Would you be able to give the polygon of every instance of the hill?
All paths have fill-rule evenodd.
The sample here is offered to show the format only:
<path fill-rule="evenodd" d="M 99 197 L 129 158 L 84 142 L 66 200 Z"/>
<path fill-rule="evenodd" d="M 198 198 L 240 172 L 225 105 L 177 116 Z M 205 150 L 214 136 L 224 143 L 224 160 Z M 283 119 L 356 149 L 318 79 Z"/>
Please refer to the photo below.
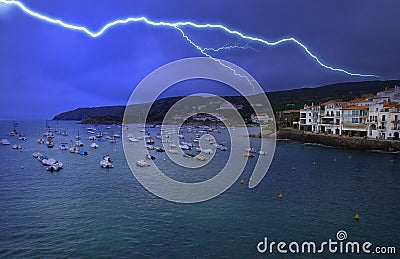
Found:
<path fill-rule="evenodd" d="M 333 84 L 314 88 L 303 88 L 290 90 L 271 92 L 266 93 L 274 111 L 278 111 L 288 109 L 300 109 L 304 104 L 319 103 L 330 100 L 339 99 L 346 101 L 359 97 L 364 94 L 374 94 L 378 91 L 388 87 L 392 87 L 395 85 L 400 85 L 400 80 L 392 80 L 388 81 L 373 81 L 351 82 Z M 105 123 L 120 123 L 124 114 L 125 106 L 106 106 L 102 107 L 78 108 L 77 109 L 56 115 L 52 120 L 78 120 L 84 123 L 96 124 Z M 147 122 L 160 122 L 170 107 L 182 97 L 171 97 L 158 100 L 152 106 Z M 231 103 L 243 105 L 243 109 L 239 111 L 244 118 L 248 119 L 253 112 L 251 107 L 244 97 L 240 96 L 226 96 L 225 99 Z"/>

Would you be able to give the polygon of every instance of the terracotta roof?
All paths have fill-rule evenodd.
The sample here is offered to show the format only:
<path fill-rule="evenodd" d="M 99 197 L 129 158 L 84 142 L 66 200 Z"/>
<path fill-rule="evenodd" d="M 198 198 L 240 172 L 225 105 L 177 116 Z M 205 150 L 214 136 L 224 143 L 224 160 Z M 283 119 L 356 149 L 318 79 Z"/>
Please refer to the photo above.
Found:
<path fill-rule="evenodd" d="M 389 108 L 391 108 L 395 107 L 399 105 L 399 103 L 395 102 L 386 102 L 382 104 L 384 105 L 382 106 Z"/>
<path fill-rule="evenodd" d="M 345 110 L 362 110 L 369 109 L 369 106 L 365 105 L 366 106 L 362 106 L 352 105 L 354 106 L 350 106 L 346 107 L 340 109 Z"/>
<path fill-rule="evenodd" d="M 348 102 L 353 103 L 363 102 L 367 101 L 366 98 L 364 98 L 360 97 L 362 98 L 357 98 L 350 101 Z"/>
<path fill-rule="evenodd" d="M 326 105 L 328 104 L 341 102 L 343 101 L 341 100 L 335 99 L 337 100 L 330 100 L 320 104 L 321 105 Z"/>

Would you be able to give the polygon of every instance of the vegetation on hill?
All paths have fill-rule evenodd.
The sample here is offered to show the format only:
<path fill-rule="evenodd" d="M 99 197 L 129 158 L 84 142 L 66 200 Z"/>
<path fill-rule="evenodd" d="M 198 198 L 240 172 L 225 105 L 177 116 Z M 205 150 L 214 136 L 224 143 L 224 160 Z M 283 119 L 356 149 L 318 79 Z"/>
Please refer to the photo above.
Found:
<path fill-rule="evenodd" d="M 400 80 L 393 80 L 389 81 L 375 81 L 353 82 L 341 83 L 323 86 L 315 88 L 304 88 L 266 93 L 271 104 L 275 112 L 290 109 L 300 109 L 304 104 L 319 103 L 335 99 L 339 99 L 346 101 L 362 96 L 364 94 L 374 94 L 378 91 L 388 87 L 392 87 L 395 85 L 400 85 Z M 103 107 L 79 108 L 71 111 L 65 112 L 55 116 L 52 120 L 78 120 L 88 124 L 103 124 L 118 123 L 122 122 L 125 106 L 107 106 Z M 158 100 L 152 105 L 148 118 L 148 122 L 161 122 L 164 116 L 174 103 L 175 103 L 183 97 L 171 97 Z M 253 109 L 243 96 L 226 96 L 225 99 L 234 104 L 240 104 L 244 106 L 239 112 L 246 121 L 250 120 L 250 115 L 253 113 Z"/>

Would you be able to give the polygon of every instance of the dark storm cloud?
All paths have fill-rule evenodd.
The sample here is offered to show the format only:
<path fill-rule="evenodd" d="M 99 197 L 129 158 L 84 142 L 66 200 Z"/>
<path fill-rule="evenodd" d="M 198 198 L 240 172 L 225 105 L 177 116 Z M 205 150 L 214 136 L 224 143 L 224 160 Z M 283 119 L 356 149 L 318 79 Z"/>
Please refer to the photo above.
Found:
<path fill-rule="evenodd" d="M 0 13 L 1 46 L 0 51 L 0 84 L 4 101 L 0 105 L 0 118 L 38 118 L 51 117 L 56 113 L 78 107 L 124 104 L 134 88 L 147 74 L 164 64 L 182 58 L 201 55 L 176 30 L 169 28 L 158 28 L 139 23 L 113 28 L 95 40 L 81 33 L 68 30 L 29 17 L 16 8 Z M 96 30 L 111 20 L 133 16 L 146 16 L 156 21 L 172 21 L 187 20 L 199 23 L 219 23 L 250 35 L 273 41 L 286 37 L 295 37 L 304 43 L 326 64 L 355 72 L 381 75 L 383 79 L 399 78 L 398 61 L 400 50 L 400 26 L 397 13 L 400 8 L 400 1 L 310 1 L 292 1 L 286 0 L 266 1 L 91 1 L 23 1 L 27 6 L 42 13 Z M 316 86 L 345 81 L 369 80 L 374 78 L 353 77 L 321 68 L 298 46 L 291 44 L 269 47 L 230 36 L 219 31 L 206 30 L 202 31 L 186 28 L 186 33 L 203 47 L 218 47 L 228 44 L 246 44 L 258 50 L 222 52 L 213 55 L 235 63 L 249 71 L 267 91 L 310 86 Z M 169 91 L 168 95 L 193 93 L 196 87 L 203 87 L 196 84 L 191 84 L 187 92 L 178 89 L 175 93 Z M 20 100 L 16 106 L 14 100 Z"/>

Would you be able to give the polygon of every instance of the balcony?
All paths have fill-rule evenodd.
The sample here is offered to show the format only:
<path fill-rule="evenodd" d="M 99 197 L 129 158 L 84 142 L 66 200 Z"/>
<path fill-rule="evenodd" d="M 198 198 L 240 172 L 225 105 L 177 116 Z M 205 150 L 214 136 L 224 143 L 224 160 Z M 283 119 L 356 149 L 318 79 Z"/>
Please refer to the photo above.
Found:
<path fill-rule="evenodd" d="M 365 130 L 367 129 L 367 125 L 363 123 L 343 123 L 342 126 L 343 130 Z"/>

